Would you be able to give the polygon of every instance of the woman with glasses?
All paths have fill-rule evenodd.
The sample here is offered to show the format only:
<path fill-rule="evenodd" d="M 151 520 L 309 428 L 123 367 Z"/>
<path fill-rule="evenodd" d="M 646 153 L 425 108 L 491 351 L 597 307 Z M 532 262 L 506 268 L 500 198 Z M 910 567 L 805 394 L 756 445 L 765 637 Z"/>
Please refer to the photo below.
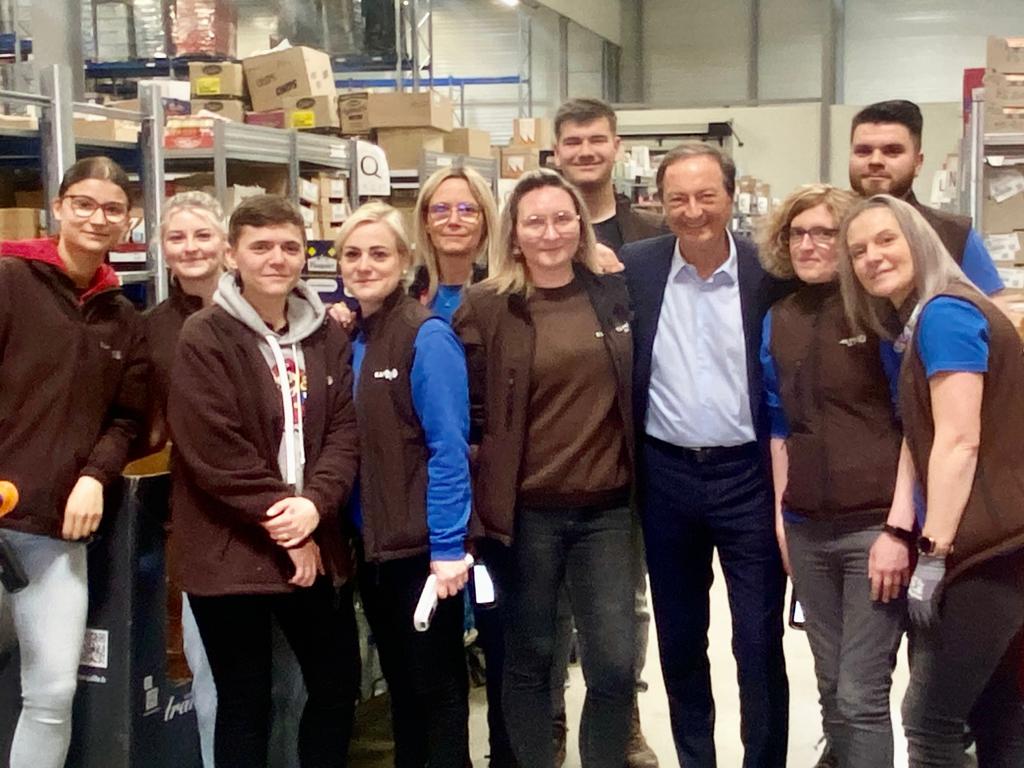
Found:
<path fill-rule="evenodd" d="M 486 278 L 492 245 L 496 239 L 498 219 L 493 196 L 485 180 L 474 170 L 467 168 L 442 168 L 431 175 L 424 184 L 418 197 L 414 233 L 418 264 L 409 294 L 418 299 L 436 314 L 450 322 L 461 301 L 464 287 Z"/>
<path fill-rule="evenodd" d="M 473 441 L 477 446 L 474 481 L 475 507 L 483 530 L 478 552 L 492 571 L 507 639 L 504 667 L 504 715 L 519 766 L 553 766 L 551 678 L 560 587 L 565 582 L 579 633 L 587 691 L 580 736 L 583 766 L 624 766 L 633 703 L 634 591 L 634 527 L 629 502 L 633 479 L 631 379 L 632 353 L 628 296 L 621 277 L 598 275 L 594 236 L 585 205 L 577 189 L 552 171 L 527 173 L 517 184 L 505 210 L 491 278 L 468 289 L 453 322 L 466 347 L 469 364 Z"/>
<path fill-rule="evenodd" d="M 912 475 L 891 400 L 885 353 L 877 336 L 852 327 L 845 317 L 839 288 L 836 243 L 839 223 L 856 198 L 850 193 L 825 185 L 809 185 L 790 195 L 774 215 L 760 246 L 761 261 L 773 276 L 800 281 L 796 291 L 775 304 L 765 317 L 761 352 L 768 405 L 772 417 L 771 450 L 775 491 L 776 529 L 784 564 L 805 612 L 808 637 L 815 663 L 827 747 L 819 765 L 849 768 L 882 768 L 893 765 L 893 738 L 889 698 L 892 669 L 904 626 L 913 522 Z"/>
<path fill-rule="evenodd" d="M 131 194 L 128 175 L 110 159 L 99 157 L 79 161 L 67 170 L 50 210 L 60 226 L 57 238 L 0 243 L 0 356 L 4 386 L 0 390 L 0 478 L 16 485 L 20 499 L 3 498 L 7 514 L 0 517 L 0 538 L 22 567 L 29 583 L 21 591 L 8 592 L 0 585 L 0 638 L 13 636 L 20 646 L 22 709 L 7 764 L 13 768 L 59 768 L 64 765 L 71 734 L 72 705 L 85 630 L 88 598 L 86 540 L 97 530 L 104 512 L 104 487 L 119 478 L 145 417 L 147 364 L 141 318 L 121 291 L 117 276 L 107 262 L 108 253 L 127 233 Z"/>
<path fill-rule="evenodd" d="M 885 194 L 862 201 L 846 218 L 839 236 L 842 294 L 853 320 L 894 342 L 903 355 L 899 376 L 899 406 L 914 473 L 921 484 L 925 505 L 917 560 L 907 596 L 913 629 L 910 680 L 902 711 L 911 768 L 958 768 L 963 765 L 964 728 L 969 723 L 976 742 L 978 766 L 1024 766 L 1024 701 L 1017 683 L 1021 668 L 1020 644 L 1024 629 L 1024 466 L 1019 443 L 1024 426 L 1024 358 L 1017 329 L 962 271 L 922 215 L 907 203 Z"/>
<path fill-rule="evenodd" d="M 359 532 L 360 590 L 390 692 L 396 768 L 464 768 L 468 763 L 468 681 L 463 642 L 463 588 L 469 579 L 465 548 L 471 496 L 467 445 L 469 412 L 465 354 L 450 325 L 407 294 L 401 281 L 413 258 L 399 212 L 384 203 L 367 203 L 352 214 L 340 230 L 336 248 L 346 289 L 358 300 L 360 311 L 353 339 L 354 394 L 361 456 L 358 492 L 350 504 L 352 521 Z M 431 574 L 436 578 L 437 608 L 427 630 L 418 632 L 413 624 L 414 611 Z"/>

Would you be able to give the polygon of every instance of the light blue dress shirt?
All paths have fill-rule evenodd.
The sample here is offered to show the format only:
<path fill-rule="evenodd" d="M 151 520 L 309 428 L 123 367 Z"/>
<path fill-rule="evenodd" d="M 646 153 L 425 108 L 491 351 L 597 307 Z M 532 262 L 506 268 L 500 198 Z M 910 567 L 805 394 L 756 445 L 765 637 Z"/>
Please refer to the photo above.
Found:
<path fill-rule="evenodd" d="M 737 245 L 728 231 L 729 251 L 728 259 L 706 280 L 700 278 L 694 266 L 684 259 L 677 241 L 654 340 L 648 406 L 645 429 L 650 436 L 681 447 L 696 448 L 734 446 L 754 442 L 755 435 L 748 388 L 746 348 L 738 280 Z"/>

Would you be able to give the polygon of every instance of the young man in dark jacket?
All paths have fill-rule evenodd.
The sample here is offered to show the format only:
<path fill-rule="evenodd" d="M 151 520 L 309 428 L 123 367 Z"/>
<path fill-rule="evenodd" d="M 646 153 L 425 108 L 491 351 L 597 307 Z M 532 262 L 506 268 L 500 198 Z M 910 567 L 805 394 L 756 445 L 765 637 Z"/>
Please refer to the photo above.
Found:
<path fill-rule="evenodd" d="M 220 281 L 213 305 L 189 318 L 182 331 L 172 371 L 168 416 L 174 444 L 171 551 L 176 580 L 189 595 L 219 693 L 214 756 L 219 767 L 267 765 L 271 699 L 271 616 L 277 619 L 300 663 L 308 694 L 297 747 L 303 768 L 337 768 L 345 765 L 358 680 L 358 650 L 351 597 L 346 583 L 351 573 L 350 551 L 339 524 L 338 511 L 352 490 L 357 468 L 357 433 L 352 398 L 351 345 L 340 327 L 326 321 L 325 309 L 316 294 L 299 280 L 305 257 L 303 221 L 297 208 L 284 198 L 270 195 L 247 199 L 233 214 L 229 226 L 228 271 Z"/>

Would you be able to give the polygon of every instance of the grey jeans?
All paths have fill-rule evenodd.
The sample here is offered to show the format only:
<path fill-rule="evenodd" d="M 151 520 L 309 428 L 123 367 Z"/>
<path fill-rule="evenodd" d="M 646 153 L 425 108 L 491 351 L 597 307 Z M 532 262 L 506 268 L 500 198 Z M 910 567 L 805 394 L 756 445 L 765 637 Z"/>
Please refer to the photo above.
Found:
<path fill-rule="evenodd" d="M 29 584 L 21 593 L 9 594 L 0 587 L 0 636 L 8 637 L 10 625 L 21 650 L 22 709 L 10 754 L 9 768 L 60 768 L 64 765 L 71 737 L 72 702 L 76 690 L 78 669 L 86 626 L 88 603 L 86 544 L 8 530 L 1 533 L 14 550 L 28 576 Z"/>
<path fill-rule="evenodd" d="M 845 525 L 835 521 L 809 519 L 785 524 L 795 594 L 805 610 L 807 635 L 815 663 L 825 734 L 842 768 L 885 768 L 893 766 L 893 735 L 890 713 L 890 688 L 898 648 L 906 623 L 906 596 L 888 604 L 871 601 L 868 574 L 868 553 L 881 531 L 881 525 L 869 527 Z"/>

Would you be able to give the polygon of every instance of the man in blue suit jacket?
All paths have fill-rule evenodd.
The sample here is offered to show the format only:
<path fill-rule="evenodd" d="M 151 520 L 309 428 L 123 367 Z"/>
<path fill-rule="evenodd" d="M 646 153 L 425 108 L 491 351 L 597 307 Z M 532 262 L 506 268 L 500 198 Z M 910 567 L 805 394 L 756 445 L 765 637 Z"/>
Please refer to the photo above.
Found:
<path fill-rule="evenodd" d="M 669 151 L 658 170 L 657 185 L 672 234 L 624 246 L 620 255 L 634 305 L 634 408 L 639 437 L 641 510 L 662 666 L 678 758 L 686 768 L 715 767 L 714 712 L 707 647 L 713 551 L 717 548 L 728 591 L 733 627 L 733 649 L 738 669 L 745 768 L 785 768 L 787 744 L 788 688 L 782 645 L 785 579 L 774 531 L 772 489 L 767 457 L 768 423 L 761 396 L 760 337 L 764 312 L 789 289 L 761 270 L 754 246 L 728 232 L 735 186 L 735 165 L 714 146 L 688 143 Z"/>

